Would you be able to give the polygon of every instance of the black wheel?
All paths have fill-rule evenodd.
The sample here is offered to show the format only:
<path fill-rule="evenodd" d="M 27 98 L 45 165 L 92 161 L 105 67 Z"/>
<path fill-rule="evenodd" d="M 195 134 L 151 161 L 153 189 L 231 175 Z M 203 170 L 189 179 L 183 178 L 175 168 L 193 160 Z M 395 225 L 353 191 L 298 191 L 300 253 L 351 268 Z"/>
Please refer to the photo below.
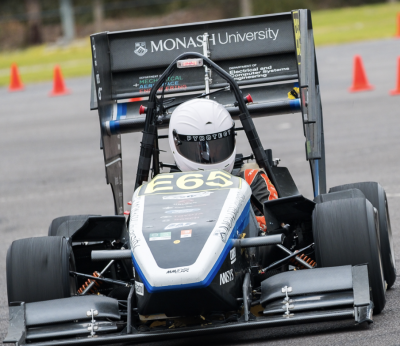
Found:
<path fill-rule="evenodd" d="M 82 227 L 89 217 L 94 216 L 100 216 L 98 215 L 70 215 L 68 216 L 58 217 L 51 222 L 48 232 L 48 236 L 63 236 L 69 239 L 76 231 Z"/>
<path fill-rule="evenodd" d="M 356 183 L 339 186 L 330 189 L 331 192 L 341 191 L 354 188 L 361 190 L 366 197 L 378 211 L 380 247 L 385 280 L 388 288 L 392 287 L 396 279 L 396 271 L 394 250 L 388 204 L 385 191 L 381 185 L 375 182 L 363 182 L 361 183 Z"/>
<path fill-rule="evenodd" d="M 71 246 L 64 237 L 55 237 L 42 237 L 28 238 L 14 241 L 8 250 L 6 264 L 7 283 L 8 299 L 9 303 L 14 301 L 35 302 L 69 297 L 76 292 L 76 280 L 68 274 L 70 270 L 75 270 L 75 261 Z"/>
<path fill-rule="evenodd" d="M 316 259 L 318 267 L 327 267 L 347 265 L 355 265 L 368 263 L 369 281 L 372 292 L 371 296 L 374 303 L 374 313 L 379 314 L 383 309 L 386 303 L 385 294 L 385 286 L 378 239 L 377 234 L 377 222 L 372 204 L 366 198 L 348 198 L 316 204 L 313 214 L 313 229 Z"/>

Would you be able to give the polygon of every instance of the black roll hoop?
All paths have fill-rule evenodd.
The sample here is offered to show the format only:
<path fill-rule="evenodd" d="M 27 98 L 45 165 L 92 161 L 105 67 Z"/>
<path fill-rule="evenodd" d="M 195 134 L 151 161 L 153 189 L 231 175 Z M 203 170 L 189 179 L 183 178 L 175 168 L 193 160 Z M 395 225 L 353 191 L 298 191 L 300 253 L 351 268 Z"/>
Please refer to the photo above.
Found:
<path fill-rule="evenodd" d="M 139 161 L 136 179 L 135 190 L 144 183 L 143 182 L 148 181 L 150 169 L 151 155 L 159 155 L 154 152 L 154 145 L 157 134 L 157 92 L 167 79 L 177 67 L 177 61 L 192 58 L 199 58 L 203 59 L 203 63 L 210 68 L 217 74 L 228 82 L 235 96 L 237 104 L 241 113 L 239 117 L 247 137 L 256 161 L 260 168 L 264 169 L 280 195 L 280 189 L 270 165 L 247 107 L 245 100 L 239 87 L 233 77 L 211 60 L 199 53 L 195 52 L 188 52 L 180 55 L 172 62 L 153 86 L 150 92 L 146 113 L 146 117 L 141 145 Z"/>

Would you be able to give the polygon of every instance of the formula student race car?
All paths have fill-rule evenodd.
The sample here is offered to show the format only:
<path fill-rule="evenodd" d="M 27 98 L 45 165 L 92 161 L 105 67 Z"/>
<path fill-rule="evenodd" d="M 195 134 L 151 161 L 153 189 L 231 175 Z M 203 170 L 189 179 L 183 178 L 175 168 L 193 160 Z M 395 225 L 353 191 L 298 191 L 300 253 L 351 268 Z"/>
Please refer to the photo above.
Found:
<path fill-rule="evenodd" d="M 114 200 L 115 216 L 85 215 L 66 216 L 53 219 L 47 236 L 13 241 L 7 255 L 7 281 L 10 321 L 8 334 L 4 342 L 37 345 L 70 345 L 136 342 L 230 331 L 346 319 L 355 324 L 371 323 L 373 312 L 377 314 L 384 310 L 386 289 L 394 285 L 396 273 L 386 192 L 378 183 L 368 182 L 336 186 L 326 193 L 326 179 L 322 111 L 310 11 L 297 10 L 287 13 L 129 31 L 99 33 L 91 36 L 93 63 L 91 109 L 98 109 L 107 182 L 111 184 Z M 237 154 L 232 174 L 220 170 L 181 172 L 175 164 L 161 162 L 162 151 L 169 148 L 161 142 L 169 136 L 159 134 L 159 130 L 168 127 L 172 109 L 192 98 L 211 98 L 224 106 L 239 124 L 233 131 L 247 137 L 252 153 Z M 300 194 L 287 168 L 279 167 L 270 150 L 263 148 L 252 118 L 286 113 L 301 113 L 306 141 L 306 157 L 310 164 L 315 199 L 311 201 Z M 135 187 L 128 219 L 124 216 L 123 201 L 121 133 L 143 131 Z M 252 160 L 265 171 L 277 190 L 279 198 L 261 204 L 253 198 L 249 185 L 236 175 L 247 160 Z M 260 230 L 252 207 L 257 208 L 266 218 L 267 232 Z"/>

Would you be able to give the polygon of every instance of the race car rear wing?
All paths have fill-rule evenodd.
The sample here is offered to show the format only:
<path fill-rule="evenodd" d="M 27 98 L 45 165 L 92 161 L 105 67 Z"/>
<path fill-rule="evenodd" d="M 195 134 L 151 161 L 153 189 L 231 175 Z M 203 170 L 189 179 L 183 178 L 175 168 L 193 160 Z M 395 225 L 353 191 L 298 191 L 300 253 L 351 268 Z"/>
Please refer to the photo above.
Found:
<path fill-rule="evenodd" d="M 185 52 L 197 52 L 206 55 L 234 78 L 244 93 L 251 91 L 254 102 L 248 106 L 251 116 L 266 116 L 301 111 L 306 142 L 306 157 L 310 164 L 315 196 L 326 191 L 326 180 L 322 112 L 310 10 L 296 10 L 286 13 L 188 24 L 126 31 L 97 33 L 91 36 L 92 55 L 93 61 L 91 109 L 98 109 L 101 132 L 101 147 L 104 153 L 107 183 L 112 187 L 116 214 L 123 214 L 123 202 L 121 133 L 143 131 L 146 116 L 139 114 L 139 107 L 147 99 L 151 89 L 168 65 L 179 55 Z M 169 77 L 165 90 L 165 103 L 173 97 L 176 101 L 201 94 L 205 87 L 205 71 L 201 68 L 180 70 Z M 225 105 L 235 119 L 237 113 L 227 90 L 211 97 Z M 217 75 L 208 75 L 210 91 L 226 87 L 227 83 Z M 167 126 L 169 121 L 168 116 L 162 125 Z"/>

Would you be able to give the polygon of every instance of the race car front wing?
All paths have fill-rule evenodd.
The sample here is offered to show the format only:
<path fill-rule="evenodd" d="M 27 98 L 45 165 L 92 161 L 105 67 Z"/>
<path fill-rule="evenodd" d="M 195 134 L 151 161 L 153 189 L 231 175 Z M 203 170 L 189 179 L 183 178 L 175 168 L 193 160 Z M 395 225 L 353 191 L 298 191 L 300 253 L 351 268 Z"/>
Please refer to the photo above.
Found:
<path fill-rule="evenodd" d="M 118 300 L 101 296 L 79 296 L 42 302 L 31 303 L 15 302 L 9 305 L 9 331 L 3 342 L 19 345 L 78 345 L 91 344 L 96 345 L 123 342 L 141 342 L 226 332 L 239 331 L 248 329 L 309 323 L 338 320 L 347 320 L 356 324 L 371 323 L 373 304 L 370 300 L 370 295 L 367 265 L 359 265 L 286 272 L 275 275 L 262 282 L 260 303 L 264 309 L 259 316 L 255 316 L 250 308 L 239 318 L 221 323 L 171 329 L 140 331 L 122 320 Z M 243 304 L 250 307 L 249 294 L 244 289 Z M 127 321 L 132 321 L 132 309 L 128 309 Z"/>

